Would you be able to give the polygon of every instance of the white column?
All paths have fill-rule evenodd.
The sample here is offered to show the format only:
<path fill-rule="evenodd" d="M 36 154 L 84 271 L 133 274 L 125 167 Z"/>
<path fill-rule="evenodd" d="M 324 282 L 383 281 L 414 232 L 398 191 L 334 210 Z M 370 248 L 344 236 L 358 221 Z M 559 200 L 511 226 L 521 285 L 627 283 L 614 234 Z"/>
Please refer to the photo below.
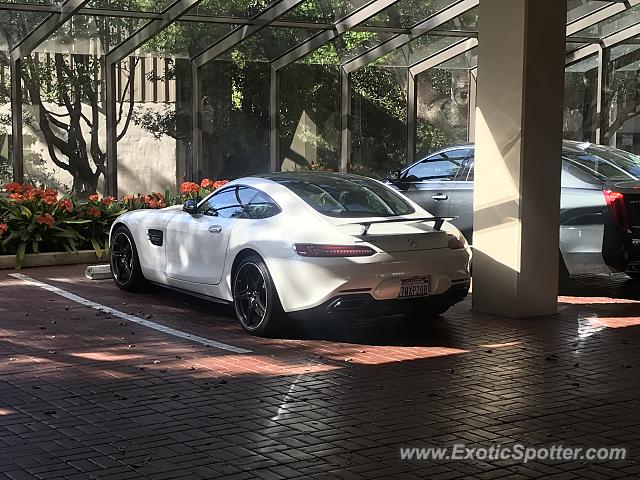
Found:
<path fill-rule="evenodd" d="M 476 120 L 476 147 L 474 209 L 473 309 L 480 312 L 518 317 L 527 317 L 556 313 L 559 252 L 559 213 L 566 8 L 566 0 L 480 0 L 479 23 L 479 57 Z"/>

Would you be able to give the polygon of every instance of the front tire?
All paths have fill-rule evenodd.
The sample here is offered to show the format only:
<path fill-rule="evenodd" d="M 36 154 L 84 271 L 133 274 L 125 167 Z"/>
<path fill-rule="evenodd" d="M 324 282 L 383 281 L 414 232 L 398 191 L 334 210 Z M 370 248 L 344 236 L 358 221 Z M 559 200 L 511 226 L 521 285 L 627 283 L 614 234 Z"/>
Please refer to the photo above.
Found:
<path fill-rule="evenodd" d="M 138 254 L 133 238 L 129 229 L 124 226 L 120 226 L 113 230 L 110 246 L 110 264 L 115 284 L 121 289 L 127 291 L 138 291 L 144 288 L 147 284 L 141 270 Z"/>
<path fill-rule="evenodd" d="M 263 260 L 259 256 L 252 255 L 242 259 L 233 274 L 232 283 L 233 301 L 237 318 L 244 330 L 251 334 L 261 336 L 273 333 L 277 329 L 281 314 L 279 300 L 272 278 Z"/>

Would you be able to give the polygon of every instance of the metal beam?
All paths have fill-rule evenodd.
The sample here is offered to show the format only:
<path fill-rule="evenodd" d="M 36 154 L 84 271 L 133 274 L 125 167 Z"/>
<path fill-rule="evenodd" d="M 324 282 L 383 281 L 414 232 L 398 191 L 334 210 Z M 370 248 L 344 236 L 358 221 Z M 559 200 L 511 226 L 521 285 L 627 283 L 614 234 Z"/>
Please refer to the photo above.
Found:
<path fill-rule="evenodd" d="M 468 125 L 467 138 L 468 142 L 473 143 L 475 139 L 476 111 L 477 97 L 477 66 L 469 71 L 469 77 L 470 81 L 469 86 L 469 108 Z"/>
<path fill-rule="evenodd" d="M 479 0 L 461 0 L 435 15 L 413 26 L 408 34 L 402 34 L 396 35 L 375 47 L 359 55 L 342 65 L 346 72 L 350 73 L 366 65 L 399 48 L 417 38 L 442 25 L 475 7 L 479 4 Z"/>
<path fill-rule="evenodd" d="M 569 65 L 573 64 L 588 57 L 599 53 L 603 49 L 610 48 L 620 43 L 629 42 L 634 39 L 634 37 L 640 36 L 640 24 L 637 23 L 630 26 L 603 38 L 596 44 L 588 45 L 567 54 L 566 59 L 566 64 Z"/>
<path fill-rule="evenodd" d="M 11 51 L 11 57 L 16 59 L 25 57 L 29 55 L 43 42 L 75 13 L 89 2 L 89 0 L 68 0 L 62 4 L 56 12 L 51 14 L 15 46 Z"/>
<path fill-rule="evenodd" d="M 117 73 L 115 62 L 110 64 L 103 62 L 105 86 L 105 112 L 106 134 L 106 145 L 107 157 L 105 177 L 105 190 L 108 195 L 118 196 L 117 167 L 117 87 L 116 77 Z"/>
<path fill-rule="evenodd" d="M 107 64 L 115 64 L 128 56 L 147 41 L 152 38 L 178 19 L 196 5 L 201 0 L 177 0 L 160 13 L 160 18 L 149 22 L 132 35 L 110 50 L 105 57 Z"/>
<path fill-rule="evenodd" d="M 569 23 L 566 32 L 567 37 L 608 19 L 615 15 L 625 11 L 626 10 L 640 4 L 640 0 L 625 0 L 627 1 L 607 5 Z"/>
<path fill-rule="evenodd" d="M 269 152 L 270 160 L 270 171 L 274 172 L 280 170 L 280 159 L 279 124 L 280 83 L 280 72 L 272 66 L 270 70 L 269 112 L 270 124 L 270 148 Z"/>
<path fill-rule="evenodd" d="M 606 97 L 608 89 L 608 83 L 609 79 L 608 70 L 608 65 L 610 57 L 610 52 L 608 49 L 600 48 L 598 55 L 598 74 L 597 91 L 596 114 L 596 143 L 599 144 L 603 141 L 603 137 L 607 127 L 607 116 L 603 106 L 606 105 Z"/>
<path fill-rule="evenodd" d="M 474 38 L 458 42 L 422 60 L 411 65 L 409 68 L 410 73 L 415 76 L 438 65 L 469 51 L 478 46 L 478 40 Z"/>
<path fill-rule="evenodd" d="M 117 10 L 101 8 L 81 8 L 75 14 L 80 15 L 99 17 L 122 18 L 149 20 L 161 20 L 162 13 L 132 11 L 128 10 Z M 229 16 L 214 16 L 191 14 L 187 13 L 179 18 L 181 22 L 212 24 L 255 25 L 254 19 Z M 59 7 L 45 5 L 14 3 L 0 2 L 0 10 L 47 13 L 55 13 L 59 11 Z M 308 30 L 331 30 L 335 25 L 331 23 L 320 23 L 300 21 L 276 20 L 270 24 L 275 27 L 290 28 L 296 28 Z M 362 25 L 353 27 L 353 30 L 362 31 L 393 34 L 400 33 L 408 33 L 410 29 L 390 26 Z"/>
<path fill-rule="evenodd" d="M 351 118 L 351 104 L 351 94 L 350 75 L 344 68 L 340 68 L 341 80 L 341 139 L 340 162 L 339 172 L 347 173 L 351 154 L 351 129 L 352 125 Z"/>
<path fill-rule="evenodd" d="M 409 69 L 407 69 L 407 152 L 407 165 L 411 165 L 415 162 L 416 154 L 417 118 L 417 84 L 416 79 Z"/>
<path fill-rule="evenodd" d="M 13 181 L 22 183 L 24 179 L 23 148 L 23 132 L 22 109 L 22 90 L 21 67 L 21 58 L 10 58 L 11 92 L 12 129 L 11 158 L 13 170 Z"/>
<path fill-rule="evenodd" d="M 279 0 L 270 7 L 254 17 L 255 24 L 236 27 L 227 35 L 196 55 L 191 59 L 196 67 L 201 67 L 225 52 L 233 48 L 252 35 L 258 32 L 269 25 L 279 17 L 306 0 Z"/>
<path fill-rule="evenodd" d="M 191 176 L 190 180 L 194 181 L 199 179 L 200 173 L 202 168 L 203 150 L 203 126 L 202 103 L 202 88 L 201 69 L 191 62 L 192 80 L 192 155 L 186 172 Z"/>
<path fill-rule="evenodd" d="M 342 34 L 383 11 L 387 8 L 399 2 L 401 0 L 374 0 L 334 24 L 332 29 L 327 31 L 321 32 L 315 35 L 284 53 L 272 61 L 272 67 L 278 70 L 302 58 L 309 53 L 314 51 L 333 40 Z"/>

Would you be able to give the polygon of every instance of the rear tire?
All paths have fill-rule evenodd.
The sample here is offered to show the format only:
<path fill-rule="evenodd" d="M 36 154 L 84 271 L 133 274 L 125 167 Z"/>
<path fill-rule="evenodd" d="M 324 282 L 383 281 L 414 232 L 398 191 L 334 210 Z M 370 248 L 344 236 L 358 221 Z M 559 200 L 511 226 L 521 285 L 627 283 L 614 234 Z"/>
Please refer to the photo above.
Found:
<path fill-rule="evenodd" d="M 273 334 L 279 328 L 283 315 L 278 296 L 271 276 L 262 258 L 256 255 L 251 255 L 242 259 L 233 273 L 232 284 L 233 301 L 237 319 L 245 331 L 254 335 L 261 336 Z"/>
<path fill-rule="evenodd" d="M 138 255 L 134 240 L 132 235 L 128 228 L 123 225 L 115 228 L 111 236 L 110 251 L 110 264 L 115 284 L 121 289 L 127 291 L 139 291 L 148 285 L 148 284 L 142 273 Z"/>

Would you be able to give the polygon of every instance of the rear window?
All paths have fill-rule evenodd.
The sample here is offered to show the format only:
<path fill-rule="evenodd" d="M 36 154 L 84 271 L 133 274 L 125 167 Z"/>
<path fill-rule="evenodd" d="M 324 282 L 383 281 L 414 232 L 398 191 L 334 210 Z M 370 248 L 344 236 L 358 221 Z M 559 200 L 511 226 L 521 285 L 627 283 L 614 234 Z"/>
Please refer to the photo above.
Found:
<path fill-rule="evenodd" d="M 287 187 L 318 212 L 328 216 L 346 218 L 369 217 L 386 217 L 413 214 L 415 211 L 412 206 L 398 194 L 375 181 L 364 177 L 350 176 L 333 176 L 319 174 L 315 175 L 311 174 L 297 176 L 293 174 L 284 176 L 273 176 L 268 178 Z"/>
<path fill-rule="evenodd" d="M 574 147 L 564 149 L 563 154 L 564 158 L 573 165 L 601 180 L 618 181 L 636 180 L 640 179 L 640 157 L 622 150 L 588 143 L 577 145 Z"/>

